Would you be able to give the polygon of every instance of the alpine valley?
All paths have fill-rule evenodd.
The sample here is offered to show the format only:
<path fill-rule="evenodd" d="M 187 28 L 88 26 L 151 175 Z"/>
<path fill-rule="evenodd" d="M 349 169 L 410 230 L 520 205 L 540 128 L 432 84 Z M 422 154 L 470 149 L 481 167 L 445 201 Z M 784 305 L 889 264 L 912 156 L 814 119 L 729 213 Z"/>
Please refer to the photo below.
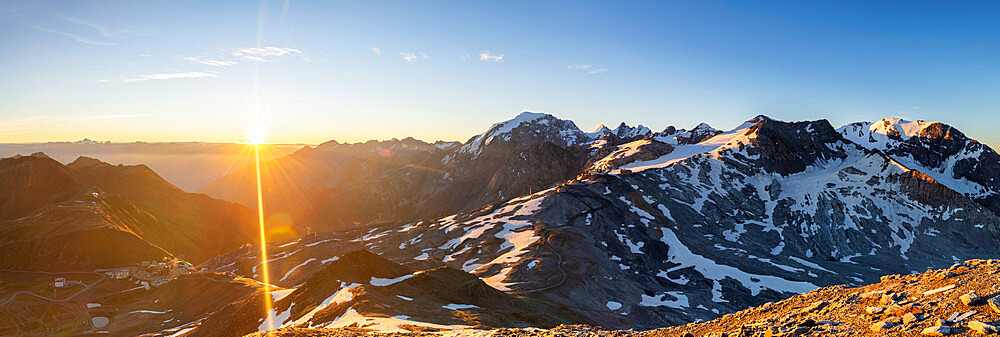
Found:
<path fill-rule="evenodd" d="M 885 275 L 921 273 L 967 260 L 995 257 L 1000 249 L 1000 154 L 944 123 L 888 118 L 836 127 L 825 120 L 786 122 L 760 115 L 721 131 L 703 123 L 688 130 L 670 126 L 660 131 L 624 124 L 589 132 L 549 114 L 524 112 L 462 142 L 425 142 L 411 138 L 348 144 L 331 141 L 262 162 L 263 199 L 269 227 L 280 229 L 267 244 L 268 275 L 263 274 L 255 215 L 257 196 L 254 165 L 235 169 L 193 194 L 174 186 L 145 166 L 113 165 L 83 156 L 65 165 L 41 153 L 0 159 L 0 335 L 241 336 L 277 328 L 290 336 L 325 335 L 336 328 L 355 334 L 365 331 L 464 334 L 507 328 L 551 328 L 564 324 L 586 324 L 611 329 L 649 330 L 711 320 L 749 308 L 767 306 L 824 287 L 857 287 L 880 282 Z"/>

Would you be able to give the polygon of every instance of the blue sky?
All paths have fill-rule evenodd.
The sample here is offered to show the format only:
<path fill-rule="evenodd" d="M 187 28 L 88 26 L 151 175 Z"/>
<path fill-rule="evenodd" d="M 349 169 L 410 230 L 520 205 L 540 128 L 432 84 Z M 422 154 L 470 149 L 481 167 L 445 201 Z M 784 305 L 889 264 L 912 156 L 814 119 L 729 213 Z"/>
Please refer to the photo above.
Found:
<path fill-rule="evenodd" d="M 152 2 L 97 1 L 41 2 L 3 2 L 0 11 L 0 142 L 59 141 L 88 138 L 119 141 L 232 141 L 244 138 L 246 128 L 259 112 L 271 141 L 316 143 L 331 139 L 353 141 L 411 136 L 426 140 L 463 140 L 524 110 L 546 112 L 574 121 L 586 131 L 601 124 L 640 123 L 659 130 L 670 124 L 685 128 L 704 121 L 718 128 L 730 128 L 759 113 L 786 120 L 828 119 L 835 125 L 890 116 L 943 121 L 996 148 L 1000 143 L 1000 66 L 1000 7 L 994 3 L 838 2 L 568 2 L 556 1 L 452 2 L 200 1 Z"/>

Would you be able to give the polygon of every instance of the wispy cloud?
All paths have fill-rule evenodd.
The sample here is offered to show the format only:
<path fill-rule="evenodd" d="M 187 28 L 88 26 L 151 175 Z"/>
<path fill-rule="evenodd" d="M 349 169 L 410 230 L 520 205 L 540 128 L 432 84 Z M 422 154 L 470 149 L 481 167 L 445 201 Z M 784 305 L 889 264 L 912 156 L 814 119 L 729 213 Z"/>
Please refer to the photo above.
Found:
<path fill-rule="evenodd" d="M 114 45 L 114 43 L 101 41 L 92 40 L 75 34 L 47 28 L 38 26 L 30 26 L 33 28 L 40 31 L 46 32 L 63 36 L 71 38 L 79 42 L 87 44 L 94 45 L 107 46 Z"/>
<path fill-rule="evenodd" d="M 382 52 L 380 48 L 376 47 L 371 47 L 370 50 L 376 55 L 381 56 Z"/>
<path fill-rule="evenodd" d="M 403 59 L 407 62 L 413 63 L 417 58 L 417 55 L 413 53 L 408 53 L 402 52 L 404 53 L 400 53 Z"/>
<path fill-rule="evenodd" d="M 102 36 L 106 37 L 110 37 L 117 34 L 123 33 L 128 31 L 117 32 L 113 32 L 108 29 L 102 25 L 67 16 L 60 16 L 60 18 L 66 21 L 92 28 L 98 31 Z"/>
<path fill-rule="evenodd" d="M 201 64 L 210 66 L 219 67 L 235 65 L 237 63 L 233 61 L 210 60 L 208 59 L 203 59 L 195 57 L 183 57 L 183 59 L 189 61 Z"/>
<path fill-rule="evenodd" d="M 201 78 L 213 78 L 218 77 L 218 73 L 200 72 L 185 72 L 181 73 L 166 73 L 139 75 L 134 77 L 118 79 L 100 80 L 96 81 L 99 83 L 120 82 L 125 83 L 138 82 L 152 80 L 186 79 Z"/>
<path fill-rule="evenodd" d="M 492 54 L 488 51 L 484 51 L 479 54 L 480 61 L 486 61 L 503 62 L 504 58 L 504 54 L 494 55 Z"/>
<path fill-rule="evenodd" d="M 101 41 L 104 39 L 94 39 L 84 36 L 90 34 L 81 34 L 74 32 L 43 27 L 35 25 L 31 25 L 29 26 L 37 30 L 71 38 L 78 42 L 93 45 L 99 45 L 104 46 L 115 45 L 111 42 Z M 112 37 L 116 35 L 129 32 L 128 30 L 116 31 L 112 31 L 103 25 L 96 23 L 68 16 L 56 16 L 62 20 L 71 23 L 91 28 L 97 31 L 101 37 L 108 38 Z"/>
<path fill-rule="evenodd" d="M 254 47 L 250 48 L 241 48 L 236 50 L 232 53 L 233 55 L 244 59 L 261 62 L 271 62 L 280 57 L 288 55 L 304 55 L 301 51 L 297 49 L 281 47 Z"/>
<path fill-rule="evenodd" d="M 584 71 L 590 74 L 597 74 L 606 72 L 609 69 L 605 68 L 597 68 L 592 65 L 588 64 L 575 64 L 575 63 L 568 66 L 569 69 L 574 70 Z"/>
<path fill-rule="evenodd" d="M 151 57 L 151 55 L 149 54 L 144 53 L 141 53 L 137 54 L 137 56 L 142 57 Z"/>

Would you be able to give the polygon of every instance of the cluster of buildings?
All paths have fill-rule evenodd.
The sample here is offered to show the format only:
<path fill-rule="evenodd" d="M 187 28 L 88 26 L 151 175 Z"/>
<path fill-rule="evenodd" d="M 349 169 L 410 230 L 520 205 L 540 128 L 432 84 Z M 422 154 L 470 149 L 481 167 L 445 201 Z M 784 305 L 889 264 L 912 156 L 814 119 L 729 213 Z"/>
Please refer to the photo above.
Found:
<path fill-rule="evenodd" d="M 104 271 L 105 275 L 111 279 L 122 280 L 133 279 L 137 284 L 141 284 L 148 289 L 150 286 L 155 287 L 166 283 L 178 276 L 195 272 L 196 270 L 193 265 L 186 261 L 175 259 L 159 261 L 144 261 L 135 267 L 126 267 L 108 270 Z"/>

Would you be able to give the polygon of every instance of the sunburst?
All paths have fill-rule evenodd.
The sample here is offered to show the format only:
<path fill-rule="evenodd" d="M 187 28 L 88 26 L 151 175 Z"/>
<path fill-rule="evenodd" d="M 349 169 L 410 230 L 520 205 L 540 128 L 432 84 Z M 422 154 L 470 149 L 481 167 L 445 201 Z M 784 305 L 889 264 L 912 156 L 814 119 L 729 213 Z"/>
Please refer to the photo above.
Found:
<path fill-rule="evenodd" d="M 260 237 L 260 254 L 262 269 L 263 288 L 264 292 L 263 296 L 265 312 L 266 316 L 264 324 L 270 329 L 276 328 L 272 322 L 270 313 L 272 306 L 270 295 L 270 286 L 268 262 L 268 256 L 266 242 L 266 231 L 264 218 L 263 199 L 261 176 L 261 170 L 260 147 L 264 140 L 265 134 L 261 126 L 258 124 L 248 129 L 248 139 L 254 150 L 254 156 L 256 179 L 257 203 L 258 220 Z"/>

